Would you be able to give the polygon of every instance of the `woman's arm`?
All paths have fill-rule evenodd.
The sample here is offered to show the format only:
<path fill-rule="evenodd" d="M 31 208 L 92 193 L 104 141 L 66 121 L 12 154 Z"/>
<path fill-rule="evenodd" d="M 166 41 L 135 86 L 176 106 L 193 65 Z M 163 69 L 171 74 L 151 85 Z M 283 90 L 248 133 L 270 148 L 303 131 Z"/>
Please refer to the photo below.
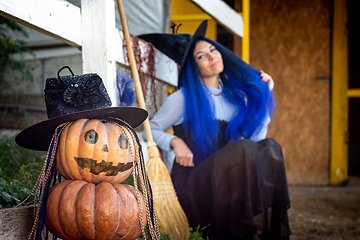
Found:
<path fill-rule="evenodd" d="M 164 132 L 172 126 L 175 125 L 181 124 L 183 120 L 182 116 L 184 111 L 184 95 L 180 90 L 167 97 L 159 110 L 150 121 L 150 125 L 152 132 L 153 138 L 158 147 L 165 151 L 169 151 L 174 150 L 176 157 L 176 161 L 180 164 L 184 166 L 193 166 L 193 154 L 189 148 L 182 139 L 177 137 L 174 135 Z M 146 135 L 144 131 L 142 135 L 146 141 Z"/>
<path fill-rule="evenodd" d="M 170 151 L 170 142 L 175 136 L 164 131 L 168 130 L 172 126 L 182 121 L 182 116 L 184 109 L 184 99 L 183 95 L 181 91 L 177 91 L 166 98 L 159 110 L 150 121 L 150 125 L 152 132 L 153 139 L 157 146 L 166 151 Z M 142 135 L 145 141 L 146 139 L 147 141 L 145 132 L 144 131 Z"/>
<path fill-rule="evenodd" d="M 175 137 L 170 141 L 170 145 L 174 150 L 174 151 L 176 158 L 176 162 L 183 166 L 188 167 L 194 167 L 193 160 L 193 154 L 192 152 L 187 145 L 181 138 Z"/>
<path fill-rule="evenodd" d="M 259 126 L 256 132 L 250 138 L 251 141 L 257 142 L 262 140 L 266 138 L 267 133 L 268 129 L 268 125 L 270 124 L 271 120 L 269 115 L 267 115 L 264 120 Z"/>

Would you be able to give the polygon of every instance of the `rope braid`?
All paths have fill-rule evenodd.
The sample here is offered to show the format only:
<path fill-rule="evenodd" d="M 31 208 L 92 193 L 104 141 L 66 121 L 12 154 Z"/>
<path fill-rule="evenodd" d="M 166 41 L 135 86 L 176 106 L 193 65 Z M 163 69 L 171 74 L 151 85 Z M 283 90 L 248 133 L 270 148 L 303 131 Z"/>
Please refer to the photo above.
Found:
<path fill-rule="evenodd" d="M 142 233 L 142 235 L 145 240 L 147 239 L 147 235 L 145 230 L 145 226 L 143 226 L 142 217 L 141 205 L 140 201 L 139 188 L 137 181 L 139 179 L 140 186 L 140 190 L 145 198 L 146 212 L 146 216 L 148 224 L 148 228 L 151 239 L 155 240 L 160 239 L 160 234 L 156 217 L 153 206 L 153 198 L 149 180 L 145 168 L 145 163 L 144 156 L 142 151 L 141 144 L 134 129 L 130 125 L 124 121 L 118 118 L 112 117 L 108 117 L 100 120 L 111 123 L 119 127 L 125 134 L 127 138 L 132 140 L 138 144 L 130 145 L 133 162 L 133 178 L 134 186 L 136 190 L 137 199 L 139 207 L 140 222 Z"/>
<path fill-rule="evenodd" d="M 57 173 L 55 168 L 56 164 L 56 159 L 55 159 L 59 138 L 63 129 L 70 123 L 67 122 L 60 125 L 56 128 L 52 137 L 44 165 L 34 186 L 27 198 L 15 207 L 22 205 L 26 200 L 30 198 L 36 189 L 34 204 L 34 222 L 30 233 L 28 238 L 29 240 L 36 239 L 43 239 L 47 238 L 47 231 L 44 231 L 45 219 L 45 213 L 47 198 L 48 191 L 51 186 L 49 186 L 56 184 L 56 173 Z M 62 177 L 59 174 L 57 181 L 60 182 Z M 53 180 L 52 184 L 51 184 L 51 180 Z"/>

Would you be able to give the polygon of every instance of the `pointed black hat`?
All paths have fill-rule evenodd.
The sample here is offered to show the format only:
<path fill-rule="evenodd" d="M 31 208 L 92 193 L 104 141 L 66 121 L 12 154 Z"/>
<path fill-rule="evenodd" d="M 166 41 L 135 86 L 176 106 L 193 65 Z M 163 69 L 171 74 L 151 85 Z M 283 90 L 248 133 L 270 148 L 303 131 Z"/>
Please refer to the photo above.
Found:
<path fill-rule="evenodd" d="M 206 31 L 207 27 L 207 21 L 205 18 L 200 24 L 196 30 L 193 35 L 187 34 L 167 34 L 161 33 L 145 34 L 137 36 L 137 37 L 146 41 L 153 44 L 155 48 L 162 52 L 181 66 L 180 67 L 179 74 L 180 74 L 182 68 L 188 55 L 192 45 L 196 42 L 197 38 L 205 36 Z M 178 82 L 178 86 L 182 86 L 180 82 Z"/>

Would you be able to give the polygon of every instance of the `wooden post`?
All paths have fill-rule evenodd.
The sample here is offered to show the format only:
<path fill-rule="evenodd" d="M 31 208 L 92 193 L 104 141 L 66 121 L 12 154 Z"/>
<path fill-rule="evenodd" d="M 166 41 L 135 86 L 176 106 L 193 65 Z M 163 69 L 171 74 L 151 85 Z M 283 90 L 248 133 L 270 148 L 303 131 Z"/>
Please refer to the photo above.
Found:
<path fill-rule="evenodd" d="M 242 6 L 243 26 L 244 31 L 242 41 L 242 58 L 245 62 L 249 63 L 250 61 L 250 0 L 242 0 L 243 4 Z"/>
<path fill-rule="evenodd" d="M 112 106 L 118 106 L 116 80 L 116 64 L 114 47 L 115 49 L 115 35 L 116 31 L 115 24 L 115 2 L 112 0 L 81 0 L 82 24 L 82 47 L 83 69 L 83 73 L 97 73 L 102 79 L 112 101 Z M 122 42 L 119 42 L 118 45 L 122 45 Z"/>
<path fill-rule="evenodd" d="M 348 84 L 348 39 L 346 26 L 347 20 L 347 13 L 346 0 L 333 0 L 333 13 L 332 58 L 331 105 L 331 144 L 330 167 L 330 184 L 339 184 L 348 178 L 348 151 L 347 134 L 348 128 L 347 124 L 348 114 L 347 92 Z"/>

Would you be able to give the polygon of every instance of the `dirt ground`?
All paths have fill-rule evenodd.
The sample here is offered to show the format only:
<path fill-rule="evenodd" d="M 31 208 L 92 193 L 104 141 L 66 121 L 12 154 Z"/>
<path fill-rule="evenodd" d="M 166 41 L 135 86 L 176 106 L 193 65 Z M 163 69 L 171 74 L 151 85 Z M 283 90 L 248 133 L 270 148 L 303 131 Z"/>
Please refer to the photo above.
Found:
<path fill-rule="evenodd" d="M 291 240 L 310 240 L 314 239 L 329 240 L 347 240 L 360 239 L 360 176 L 350 176 L 346 186 L 307 187 L 293 186 L 289 186 L 291 206 L 288 212 L 291 229 Z"/>

